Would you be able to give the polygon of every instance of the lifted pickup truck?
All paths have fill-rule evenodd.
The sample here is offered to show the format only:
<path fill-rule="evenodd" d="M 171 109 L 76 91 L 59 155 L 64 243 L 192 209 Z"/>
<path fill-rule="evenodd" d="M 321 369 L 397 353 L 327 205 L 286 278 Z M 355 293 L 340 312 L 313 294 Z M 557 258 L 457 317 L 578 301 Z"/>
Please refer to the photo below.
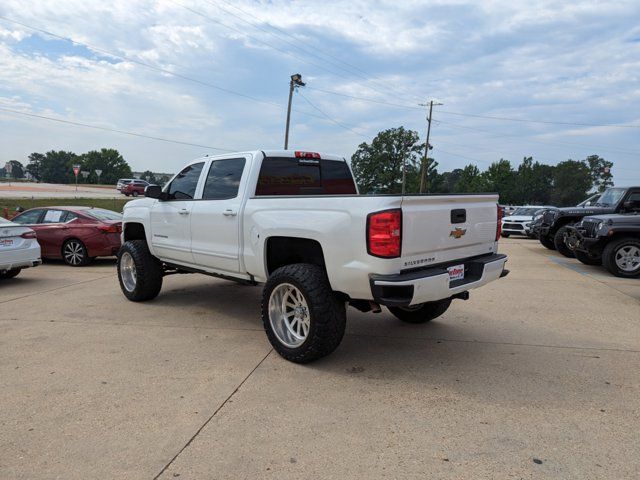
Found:
<path fill-rule="evenodd" d="M 347 304 L 363 311 L 379 311 L 383 304 L 400 320 L 420 324 L 444 314 L 454 298 L 468 299 L 468 291 L 506 275 L 506 255 L 497 253 L 500 230 L 500 212 L 495 194 L 459 195 L 359 195 L 347 162 L 341 157 L 301 151 L 253 151 L 196 159 L 182 170 L 162 189 L 153 185 L 146 188 L 145 198 L 129 202 L 124 209 L 122 247 L 118 256 L 118 277 L 123 294 L 133 302 L 154 299 L 161 290 L 163 276 L 176 273 L 198 272 L 251 285 L 265 283 L 262 296 L 262 319 L 270 344 L 285 358 L 302 364 L 331 353 L 340 344 L 345 330 Z"/>
<path fill-rule="evenodd" d="M 597 202 L 582 206 L 546 209 L 539 220 L 540 224 L 535 227 L 538 232 L 540 243 L 547 248 L 557 251 L 567 257 L 574 257 L 574 253 L 571 247 L 567 242 L 568 227 L 577 223 L 587 216 L 618 213 L 624 213 L 629 211 L 629 200 L 640 192 L 640 187 L 616 188 L 608 188 L 598 199 Z"/>

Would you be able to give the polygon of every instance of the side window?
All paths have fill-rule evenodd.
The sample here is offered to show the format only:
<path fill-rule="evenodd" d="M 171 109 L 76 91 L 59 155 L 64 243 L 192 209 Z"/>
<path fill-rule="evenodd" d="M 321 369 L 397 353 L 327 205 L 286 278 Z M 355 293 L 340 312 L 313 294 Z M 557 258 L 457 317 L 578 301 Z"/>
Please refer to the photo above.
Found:
<path fill-rule="evenodd" d="M 63 221 L 62 218 L 65 214 L 66 212 L 58 210 L 47 210 L 41 223 L 45 224 L 54 223 L 60 223 Z"/>
<path fill-rule="evenodd" d="M 228 199 L 237 197 L 240 183 L 245 164 L 245 158 L 236 158 L 232 159 L 225 159 L 213 161 L 208 173 L 204 189 L 202 198 L 211 200 Z"/>
<path fill-rule="evenodd" d="M 34 224 L 38 223 L 38 221 L 43 211 L 41 208 L 36 210 L 31 210 L 23 213 L 16 217 L 11 220 L 14 222 L 20 224 Z"/>
<path fill-rule="evenodd" d="M 168 200 L 184 200 L 193 199 L 201 172 L 205 162 L 201 162 L 195 164 L 189 165 L 180 172 L 169 185 L 167 189 Z"/>
<path fill-rule="evenodd" d="M 77 217 L 78 219 L 78 215 L 73 212 L 69 211 L 66 211 L 64 216 L 61 221 L 65 223 L 76 219 Z"/>

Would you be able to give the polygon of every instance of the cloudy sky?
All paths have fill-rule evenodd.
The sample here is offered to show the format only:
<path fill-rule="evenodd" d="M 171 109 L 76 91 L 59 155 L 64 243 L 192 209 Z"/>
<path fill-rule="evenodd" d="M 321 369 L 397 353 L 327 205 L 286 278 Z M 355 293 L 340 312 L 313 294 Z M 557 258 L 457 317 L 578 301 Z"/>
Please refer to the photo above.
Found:
<path fill-rule="evenodd" d="M 433 154 L 443 171 L 473 163 L 482 168 L 502 156 L 517 164 L 526 155 L 547 163 L 598 154 L 613 162 L 616 185 L 640 183 L 640 2 L 632 1 L 410 0 L 290 1 L 278 0 L 34 0 L 3 0 L 0 4 L 0 161 L 15 159 L 25 162 L 29 152 L 59 149 L 81 152 L 102 147 L 118 148 L 135 170 L 174 172 L 186 161 L 205 153 L 263 148 L 282 148 L 289 76 L 299 71 L 308 85 L 295 94 L 290 146 L 350 156 L 361 142 L 371 140 L 379 130 L 402 125 L 425 135 L 425 109 L 418 105 L 432 99 L 445 104 L 435 108 L 432 134 Z M 192 144 L 171 143 L 85 127 L 78 123 Z M 45 117 L 77 123 L 68 124 L 39 117 Z"/>

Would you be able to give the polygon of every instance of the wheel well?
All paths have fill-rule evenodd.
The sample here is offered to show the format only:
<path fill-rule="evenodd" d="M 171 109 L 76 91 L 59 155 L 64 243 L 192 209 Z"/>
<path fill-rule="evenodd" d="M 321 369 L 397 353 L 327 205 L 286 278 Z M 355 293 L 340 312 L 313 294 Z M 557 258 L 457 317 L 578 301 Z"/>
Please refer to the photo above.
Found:
<path fill-rule="evenodd" d="M 287 265 L 297 263 L 310 263 L 325 268 L 325 262 L 321 244 L 315 240 L 291 237 L 272 237 L 267 240 L 266 249 L 266 257 L 267 271 L 269 275 L 278 268 Z"/>
<path fill-rule="evenodd" d="M 124 241 L 135 240 L 146 240 L 145 230 L 143 225 L 139 223 L 126 223 L 124 226 Z"/>

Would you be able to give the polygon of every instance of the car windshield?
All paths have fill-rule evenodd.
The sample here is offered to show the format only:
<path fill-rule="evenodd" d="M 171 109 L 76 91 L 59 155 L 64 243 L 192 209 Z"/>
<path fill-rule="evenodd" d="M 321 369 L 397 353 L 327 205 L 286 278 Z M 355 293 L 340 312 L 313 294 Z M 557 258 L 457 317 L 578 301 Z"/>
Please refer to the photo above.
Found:
<path fill-rule="evenodd" d="M 535 212 L 539 210 L 538 208 L 532 208 L 520 207 L 522 208 L 518 208 L 510 215 L 517 216 L 532 216 L 536 213 Z"/>
<path fill-rule="evenodd" d="M 98 220 L 122 220 L 122 214 L 112 211 L 104 209 L 92 209 L 81 212 L 88 216 Z"/>
<path fill-rule="evenodd" d="M 626 191 L 626 189 L 622 188 L 610 188 L 605 191 L 599 199 L 596 205 L 601 206 L 613 206 L 617 204 L 620 200 Z"/>

